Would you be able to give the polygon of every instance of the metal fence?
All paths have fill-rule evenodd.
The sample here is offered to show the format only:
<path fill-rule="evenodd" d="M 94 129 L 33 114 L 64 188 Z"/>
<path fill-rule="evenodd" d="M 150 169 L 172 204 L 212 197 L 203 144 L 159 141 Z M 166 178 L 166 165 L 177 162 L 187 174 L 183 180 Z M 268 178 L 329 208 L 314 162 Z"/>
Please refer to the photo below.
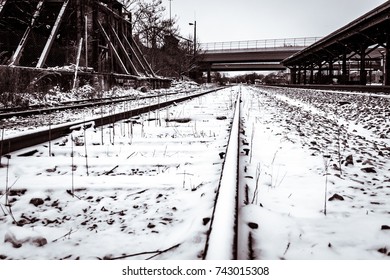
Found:
<path fill-rule="evenodd" d="M 200 44 L 200 49 L 207 51 L 224 51 L 239 50 L 260 49 L 277 48 L 300 47 L 306 47 L 316 42 L 322 38 L 320 37 L 307 37 L 303 38 L 297 38 L 275 39 L 254 40 L 246 41 L 242 41 L 220 42 L 204 43 Z"/>

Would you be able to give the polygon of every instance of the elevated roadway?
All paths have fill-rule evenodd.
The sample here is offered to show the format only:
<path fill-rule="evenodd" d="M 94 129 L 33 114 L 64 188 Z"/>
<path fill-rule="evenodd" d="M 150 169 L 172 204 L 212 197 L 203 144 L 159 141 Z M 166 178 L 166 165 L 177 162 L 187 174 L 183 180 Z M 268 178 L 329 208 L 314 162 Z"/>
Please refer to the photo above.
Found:
<path fill-rule="evenodd" d="M 200 45 L 201 54 L 198 60 L 198 70 L 204 72 L 208 72 L 208 80 L 210 80 L 210 71 L 263 71 L 284 70 L 287 68 L 280 62 L 319 40 L 321 38 L 313 37 L 308 38 L 269 39 L 263 40 L 241 41 L 223 42 L 205 43 Z"/>

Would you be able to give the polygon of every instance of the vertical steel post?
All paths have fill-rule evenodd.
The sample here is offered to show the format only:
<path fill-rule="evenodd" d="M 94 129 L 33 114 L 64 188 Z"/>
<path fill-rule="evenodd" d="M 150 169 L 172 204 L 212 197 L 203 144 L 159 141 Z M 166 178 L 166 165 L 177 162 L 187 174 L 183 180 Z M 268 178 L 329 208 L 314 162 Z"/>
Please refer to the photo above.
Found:
<path fill-rule="evenodd" d="M 330 58 L 329 63 L 329 83 L 332 84 L 333 84 L 333 76 L 334 78 L 333 73 L 333 60 L 334 59 Z"/>
<path fill-rule="evenodd" d="M 360 53 L 360 85 L 366 85 L 367 83 L 367 77 L 365 68 L 366 56 L 366 47 L 363 43 L 361 46 Z"/>
<path fill-rule="evenodd" d="M 297 77 L 296 73 L 297 75 L 296 70 L 296 66 L 293 66 L 292 70 L 291 68 L 291 82 L 292 84 L 296 84 L 297 83 L 296 78 L 297 78 L 296 75 Z"/>
<path fill-rule="evenodd" d="M 298 65 L 298 79 L 297 83 L 300 84 L 301 84 L 301 65 Z"/>
<path fill-rule="evenodd" d="M 310 68 L 310 73 L 309 84 L 313 84 L 314 80 L 314 63 L 311 63 Z"/>
<path fill-rule="evenodd" d="M 209 64 L 207 68 L 207 83 L 211 83 L 211 64 Z"/>
<path fill-rule="evenodd" d="M 342 84 L 347 84 L 348 80 L 347 67 L 347 60 L 346 62 L 347 56 L 345 52 L 344 53 L 342 57 Z"/>
<path fill-rule="evenodd" d="M 322 82 L 322 61 L 319 61 L 318 66 L 317 81 L 317 83 L 321 84 Z"/>
<path fill-rule="evenodd" d="M 389 84 L 390 86 L 390 35 L 389 32 L 386 36 L 386 45 L 384 61 L 384 85 L 388 86 Z"/>

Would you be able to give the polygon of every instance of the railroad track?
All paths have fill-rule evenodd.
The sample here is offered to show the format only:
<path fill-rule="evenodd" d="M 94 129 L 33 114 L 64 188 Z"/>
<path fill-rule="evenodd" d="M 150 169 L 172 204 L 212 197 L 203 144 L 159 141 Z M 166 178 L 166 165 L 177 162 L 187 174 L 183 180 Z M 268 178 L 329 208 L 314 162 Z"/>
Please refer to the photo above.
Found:
<path fill-rule="evenodd" d="M 225 158 L 215 202 L 214 209 L 211 220 L 210 229 L 206 243 L 203 258 L 208 260 L 229 259 L 237 259 L 239 232 L 239 217 L 238 213 L 240 206 L 240 197 L 238 175 L 239 177 L 239 161 L 240 147 L 239 143 L 240 133 L 240 95 L 238 95 L 235 107 L 235 110 L 225 155 Z"/>
<path fill-rule="evenodd" d="M 204 247 L 201 257 L 206 260 L 256 259 L 256 246 L 258 246 L 255 236 L 257 236 L 258 224 L 254 223 L 248 223 L 248 219 L 243 217 L 241 209 L 245 207 L 245 203 L 249 201 L 248 197 L 247 188 L 242 184 L 246 180 L 241 180 L 245 174 L 244 166 L 248 166 L 248 145 L 245 141 L 245 123 L 246 109 L 244 114 L 240 93 L 236 100 L 234 108 L 234 115 L 232 119 L 227 143 L 222 156 L 224 157 L 223 166 L 219 179 L 219 184 L 215 194 L 215 201 L 214 195 L 210 197 L 213 202 L 213 208 L 209 223 L 205 232 L 207 232 L 205 240 Z M 217 90 L 212 90 L 197 94 L 139 108 L 124 112 L 58 126 L 47 129 L 27 135 L 5 140 L 1 142 L 2 150 L 2 155 L 27 147 L 52 140 L 69 134 L 74 129 L 81 128 L 88 125 L 100 126 L 109 124 L 168 106 L 177 103 L 201 96 Z M 176 248 L 181 245 L 178 242 L 177 246 L 171 248 Z M 106 173 L 113 171 L 116 167 Z M 187 174 L 184 169 L 184 174 Z M 288 244 L 286 250 L 288 250 Z"/>
<path fill-rule="evenodd" d="M 114 97 L 110 97 L 98 99 L 82 100 L 70 101 L 64 102 L 56 106 L 50 107 L 44 107 L 40 105 L 31 106 L 28 108 L 16 107 L 18 108 L 2 108 L 0 111 L 0 119 L 6 119 L 14 117 L 26 117 L 28 116 L 54 112 L 59 111 L 79 109 L 99 106 L 110 105 L 130 101 L 147 99 L 173 95 L 178 93 L 171 92 L 162 95 L 160 94 L 156 94 L 145 96 L 130 96 Z"/>
<path fill-rule="evenodd" d="M 297 85 L 290 84 L 286 85 L 261 85 L 261 87 L 279 87 L 290 88 L 311 89 L 323 90 L 344 91 L 360 92 L 375 93 L 379 93 L 390 94 L 390 87 L 388 86 L 372 85 L 368 86 L 356 85 L 321 85 L 317 84 Z"/>
<path fill-rule="evenodd" d="M 211 220 L 211 224 L 204 251 L 203 259 L 208 260 L 235 260 L 239 259 L 243 260 L 252 258 L 252 245 L 251 227 L 244 223 L 240 214 L 240 210 L 248 200 L 245 188 L 240 184 L 242 173 L 244 173 L 245 157 L 249 156 L 248 149 L 244 140 L 245 139 L 244 122 L 241 114 L 243 110 L 240 91 L 236 100 L 235 110 L 225 155 L 225 159 L 215 202 L 214 209 Z"/>
<path fill-rule="evenodd" d="M 237 213 L 237 186 L 237 173 L 230 173 L 230 168 L 237 169 L 237 156 L 239 151 L 233 149 L 238 149 L 239 125 L 239 102 L 236 101 L 234 119 L 229 134 L 227 149 L 224 155 L 223 171 L 220 177 L 221 181 L 218 189 L 212 221 L 207 225 L 202 226 L 202 231 L 211 232 L 207 241 L 207 245 L 209 249 L 206 257 L 209 259 L 213 257 L 211 252 L 219 252 L 213 248 L 219 245 L 215 242 L 219 241 L 232 255 L 225 258 L 236 258 L 237 252 L 235 248 L 237 247 L 237 241 L 233 241 L 234 246 L 229 246 L 230 242 L 228 239 L 236 240 L 237 238 L 237 223 L 236 219 Z M 6 139 L 1 142 L 2 150 L 3 155 L 39 144 L 53 140 L 60 137 L 67 136 L 73 132 L 77 134 L 75 130 L 82 129 L 87 126 L 100 126 L 110 124 L 125 119 L 133 118 L 140 114 L 145 113 L 191 99 L 217 91 L 217 89 L 200 93 L 136 109 L 107 116 L 61 125 L 23 136 Z M 217 111 L 207 114 L 206 119 L 212 119 L 223 120 L 223 123 L 229 125 L 231 119 L 227 120 L 225 116 L 222 117 L 218 115 L 220 107 L 229 115 L 231 111 L 230 107 L 233 101 L 233 97 L 229 100 L 229 96 L 225 91 L 224 99 L 229 101 L 218 105 L 214 105 Z M 226 236 L 226 223 L 220 220 L 221 214 L 228 212 L 228 224 L 234 228 Z M 36 153 L 36 150 L 27 150 L 29 149 L 20 152 L 16 158 L 32 156 Z M 176 121 L 181 121 L 180 117 L 182 110 L 178 104 L 175 114 L 172 114 L 173 118 L 180 118 Z M 209 138 L 210 144 L 215 136 L 210 135 L 205 136 L 203 131 L 195 134 L 204 135 L 195 137 Z M 216 240 L 218 234 L 217 230 L 224 232 L 224 236 L 228 238 L 224 240 Z M 208 190 L 210 197 L 210 206 L 213 202 L 215 194 L 213 190 Z M 49 148 L 49 153 L 51 158 L 61 157 L 57 150 L 52 155 Z M 201 188 L 204 182 L 198 186 L 194 188 L 189 192 L 197 196 L 196 188 Z M 31 158 L 29 165 L 34 165 L 34 159 L 41 160 L 41 156 Z M 105 170 L 103 174 L 107 175 L 115 171 L 118 165 L 109 171 Z M 199 103 L 193 103 L 195 107 L 201 107 L 203 101 L 200 99 Z M 89 198 L 83 198 L 77 189 L 77 194 L 83 201 Z M 167 224 L 173 218 L 166 218 L 163 223 Z M 224 136 L 221 142 L 221 146 L 226 144 Z M 210 165 L 217 164 L 221 164 L 222 160 L 218 160 L 217 163 L 210 163 Z M 225 201 L 230 205 L 229 208 L 224 208 Z M 231 181 L 231 175 L 235 176 L 235 180 Z M 209 230 L 210 225 L 214 230 Z M 202 109 L 198 109 L 200 115 Z M 59 147 L 59 145 L 53 145 L 53 147 Z M 186 175 L 186 167 L 183 167 Z M 212 183 L 213 189 L 216 184 Z M 54 167 L 53 172 L 57 173 Z M 226 131 L 224 127 L 221 131 Z M 144 139 L 147 142 L 148 137 Z M 224 135 L 229 133 L 223 132 Z M 111 147 L 110 143 L 107 147 Z M 161 197 L 160 193 L 157 197 Z M 235 93 L 230 95 L 234 96 Z M 176 248 L 177 246 L 171 247 Z"/>
<path fill-rule="evenodd" d="M 316 133 L 322 137 L 329 134 L 337 140 L 337 132 L 327 129 L 333 120 L 325 121 L 326 118 L 320 119 L 322 123 L 317 123 L 317 119 L 307 123 L 300 123 L 298 117 L 294 118 L 300 110 L 294 103 L 288 104 L 284 102 L 280 102 L 270 93 L 264 94 L 260 91 L 243 91 L 242 98 L 240 96 L 229 99 L 227 90 L 217 97 L 223 96 L 224 101 L 220 103 L 214 101 L 218 99 L 207 99 L 203 101 L 193 100 L 192 105 L 177 106 L 170 111 L 171 120 L 181 124 L 182 131 L 174 123 L 167 123 L 166 127 L 174 130 L 174 134 L 166 134 L 166 130 L 158 130 L 154 136 L 147 133 L 147 137 L 141 136 L 136 142 L 126 143 L 126 148 L 117 148 L 115 153 L 122 154 L 123 160 L 116 155 L 114 162 L 107 166 L 101 163 L 105 161 L 104 155 L 105 151 L 109 159 L 109 150 L 114 148 L 111 142 L 105 141 L 106 145 L 97 145 L 97 150 L 90 159 L 96 161 L 92 165 L 95 169 L 90 178 L 92 183 L 103 181 L 96 184 L 99 189 L 103 186 L 107 187 L 104 194 L 99 190 L 99 196 L 112 197 L 116 201 L 109 206 L 114 208 L 119 202 L 117 190 L 120 189 L 128 195 L 130 189 L 134 188 L 131 194 L 138 195 L 136 199 L 124 200 L 126 206 L 135 204 L 133 209 L 128 209 L 132 214 L 143 205 L 147 205 L 149 209 L 141 209 L 147 213 L 145 217 L 140 214 L 138 220 L 147 223 L 139 235 L 149 247 L 151 242 L 146 237 L 148 233 L 157 240 L 158 234 L 162 235 L 161 240 L 169 239 L 168 244 L 151 244 L 159 249 L 155 251 L 142 251 L 142 255 L 157 253 L 163 260 L 179 256 L 198 258 L 209 260 L 258 259 L 267 255 L 262 255 L 263 251 L 275 251 L 274 245 L 267 249 L 267 245 L 263 240 L 269 240 L 271 244 L 276 240 L 282 244 L 276 253 L 272 253 L 278 258 L 293 258 L 297 255 L 287 255 L 293 250 L 298 250 L 290 244 L 307 247 L 307 254 L 313 254 L 311 235 L 306 245 L 296 241 L 307 238 L 295 230 L 295 222 L 291 228 L 285 226 L 285 222 L 289 223 L 290 217 L 290 210 L 306 211 L 306 206 L 296 206 L 301 200 L 298 196 L 305 198 L 307 189 L 303 189 L 300 180 L 297 184 L 291 183 L 290 188 L 294 188 L 294 195 L 292 196 L 293 190 L 287 194 L 282 202 L 276 201 L 274 205 L 258 204 L 256 191 L 257 187 L 257 168 L 255 173 L 255 162 L 263 161 L 267 156 L 257 150 L 262 145 L 268 147 L 264 140 L 273 132 L 266 133 L 263 138 L 252 138 L 250 143 L 248 138 L 255 133 L 252 125 L 252 134 L 245 132 L 250 128 L 249 124 L 255 125 L 255 121 L 259 116 L 264 117 L 264 121 L 259 124 L 265 124 L 271 128 L 277 126 L 281 119 L 273 117 L 286 111 L 286 118 L 288 126 L 284 127 L 282 131 L 292 131 L 291 139 L 287 137 L 282 138 L 283 134 L 277 133 L 271 138 L 271 142 L 284 140 L 291 144 L 294 149 L 298 147 L 299 143 L 295 144 L 294 139 L 305 139 L 306 135 L 312 135 Z M 32 174 L 48 174 L 39 183 L 39 190 L 41 182 L 51 181 L 47 184 L 52 190 L 51 196 L 54 202 L 55 190 L 51 185 L 54 181 L 62 180 L 69 172 L 71 165 L 67 163 L 53 167 L 58 161 L 53 161 L 43 168 L 34 170 L 34 160 L 41 161 L 46 161 L 45 157 L 38 155 L 29 161 L 29 167 L 23 170 L 33 169 Z M 72 123 L 65 132 L 69 133 L 73 129 L 94 123 L 94 125 L 110 124 L 123 118 L 128 118 L 149 110 L 161 108 L 170 104 L 161 103 L 153 105 L 154 107 L 147 106 L 141 111 L 126 114 L 120 113 L 114 116 L 108 116 L 104 120 L 100 118 L 76 124 Z M 363 171 L 362 182 L 355 181 L 355 170 L 349 173 L 345 168 L 343 172 L 345 180 L 365 185 L 365 189 L 371 186 L 376 193 L 385 189 L 377 186 L 377 182 L 368 177 L 378 175 L 366 175 L 373 172 Z M 375 156 L 373 151 L 378 151 L 378 147 L 366 145 L 367 140 L 357 136 L 353 145 L 361 147 L 363 155 L 371 153 L 373 159 L 385 160 L 388 152 L 387 148 L 380 149 L 381 155 Z M 378 195 L 378 201 L 372 201 L 372 196 L 367 192 L 367 201 L 369 206 L 373 208 L 372 215 L 384 215 L 385 202 L 382 203 Z M 92 184 L 75 192 L 85 201 L 94 196 Z M 279 174 L 275 174 L 274 181 L 268 182 L 268 176 L 260 186 L 268 186 L 271 190 L 279 187 L 285 176 L 277 178 Z M 304 222 L 306 227 L 316 233 L 327 235 L 327 232 L 318 232 L 318 228 L 305 218 L 297 217 L 292 218 Z M 218 127 L 218 133 L 213 135 L 207 124 L 200 131 L 201 124 L 206 124 L 212 119 L 224 120 L 224 122 L 217 123 L 211 127 Z M 78 178 L 86 179 L 81 163 L 84 159 L 81 151 L 76 158 L 78 162 L 77 166 Z M 55 157 L 62 158 L 70 154 L 70 141 L 65 148 L 58 146 Z M 132 254 L 137 248 L 128 245 L 129 254 L 117 254 L 111 259 L 130 258 L 141 254 Z M 304 173 L 296 173 L 315 177 L 322 176 L 320 169 L 307 169 L 303 167 Z M 107 212 L 108 203 L 103 206 L 94 201 L 94 205 L 90 204 L 97 211 L 85 214 L 88 219 L 101 209 Z M 211 155 L 206 165 L 200 165 L 205 168 L 200 170 L 198 164 L 200 157 L 207 156 L 217 150 L 221 158 L 217 155 Z M 121 175 L 126 182 L 125 186 L 116 190 L 110 190 Z M 335 223 L 344 213 L 344 205 L 337 209 L 338 205 L 334 205 Z M 312 154 L 313 149 L 308 148 L 298 154 L 304 156 L 305 160 L 319 155 Z M 325 241 L 323 248 L 319 248 L 317 252 L 324 250 L 328 253 L 334 248 Z M 269 218 L 278 217 L 281 219 L 270 220 L 263 219 L 262 213 L 268 215 L 274 212 L 278 212 Z M 332 112 L 332 106 L 327 106 L 327 101 L 322 101 L 324 112 Z M 288 232 L 284 236 L 278 236 L 277 231 L 279 225 Z M 286 206 L 286 201 L 292 201 L 285 212 L 279 213 L 279 206 Z M 317 140 L 313 145 L 326 147 L 328 141 Z M 142 158 L 148 158 L 147 167 L 142 170 L 141 163 Z M 328 216 L 323 220 L 316 214 L 319 223 L 326 222 L 333 217 Z M 272 152 L 268 157 L 272 165 L 279 147 L 272 156 Z M 14 166 L 21 162 L 24 158 L 13 157 Z M 251 162 L 251 150 L 255 141 L 254 162 Z M 310 206 L 313 212 L 320 213 L 320 206 Z M 172 179 L 172 181 L 165 181 L 153 188 L 154 184 L 161 179 L 165 180 Z M 262 174 L 268 173 L 267 163 L 260 162 L 265 169 Z M 143 124 L 139 123 L 137 132 L 142 135 Z M 170 101 L 171 104 L 187 100 L 183 98 Z M 323 189 L 321 185 L 315 193 L 323 195 Z M 191 110 L 197 108 L 196 114 L 187 110 L 186 106 L 191 106 Z M 213 111 L 204 111 L 202 106 L 207 107 L 213 107 Z M 103 228 L 100 233 L 104 232 L 104 220 L 97 225 Z M 141 172 L 150 176 L 141 178 L 137 172 Z M 263 108 L 270 111 L 263 115 L 259 114 Z M 119 211 L 119 217 L 126 217 L 127 213 Z M 257 99 L 257 95 L 262 97 L 262 102 L 252 102 Z M 344 185 L 339 186 L 333 186 L 344 192 Z M 286 168 L 293 167 L 296 163 L 287 163 Z M 189 195 L 184 199 L 175 200 L 184 194 Z M 155 119 L 145 116 L 146 123 Z M 311 178 L 302 182 L 311 182 L 308 187 L 312 189 Z M 203 144 L 193 149 L 194 142 Z M 335 168 L 333 178 L 338 178 L 338 173 Z M 359 187 L 355 192 L 364 197 Z M 135 217 L 129 217 L 129 224 L 133 223 Z M 336 155 L 337 151 L 333 150 L 328 157 Z M 282 158 L 287 159 L 287 152 L 283 155 L 279 154 Z M 292 111 L 288 110 L 291 106 L 299 109 Z M 193 98 L 209 92 L 207 92 L 186 98 Z M 381 110 L 376 107 L 372 107 L 370 111 Z M 295 130 L 295 124 L 300 124 L 299 130 Z M 198 176 L 196 180 L 190 180 L 191 176 Z M 351 213 L 355 213 L 355 207 L 351 206 Z M 189 143 L 184 149 L 179 145 Z M 383 170 L 387 167 L 381 168 L 378 164 L 377 170 Z M 190 121 L 194 121 L 193 126 L 187 125 Z M 131 235 L 135 230 L 129 226 Z M 167 174 L 158 170 L 161 169 L 167 170 Z M 188 252 L 189 248 L 195 248 L 193 252 Z M 170 159 L 164 163 L 161 158 Z M 25 181 L 20 182 L 21 187 L 25 185 Z M 290 234 L 291 231 L 295 236 L 293 240 Z M 325 124 L 323 131 L 318 129 Z M 340 217 L 336 214 L 341 208 Z M 168 147 L 168 141 L 174 149 Z M 380 211 L 376 211 L 377 207 L 382 207 Z M 136 234 L 129 239 L 137 238 Z M 234 109 L 234 117 L 230 115 Z M 90 129 L 89 133 L 97 133 Z M 109 222 L 114 222 L 114 216 Z M 263 234 L 268 239 L 262 239 Z M 301 128 L 305 133 L 301 135 Z M 210 149 L 206 149 L 205 142 Z M 111 175 L 115 177 L 103 178 Z M 40 147 L 41 151 L 47 149 Z M 255 100 L 250 96 L 256 96 Z M 143 147 L 137 148 L 137 144 Z M 187 150 L 187 146 L 193 148 Z M 131 158 L 133 162 L 127 162 Z M 267 195 L 264 191 L 261 195 Z M 145 194 L 144 198 L 139 194 Z M 135 157 L 138 152 L 139 158 Z M 208 136 L 204 138 L 205 132 Z M 121 164 L 127 166 L 122 168 Z M 151 176 L 162 176 L 152 178 Z M 135 174 L 138 176 L 129 177 Z M 231 106 L 235 100 L 235 105 Z M 223 114 L 219 115 L 223 109 Z M 177 154 L 177 158 L 172 159 Z M 174 186 L 179 186 L 175 190 Z M 354 192 L 352 188 L 349 192 Z M 206 113 L 207 117 L 202 116 Z M 165 137 L 160 138 L 161 134 Z M 257 105 L 252 107 L 253 103 Z M 116 142 L 124 141 L 122 139 Z M 274 235 L 274 226 L 276 229 Z M 262 211 L 257 212 L 260 208 Z M 259 228 L 261 224 L 261 232 Z M 87 223 L 81 220 L 80 222 Z"/>
<path fill-rule="evenodd" d="M 244 189 L 239 187 L 239 180 L 242 164 L 240 164 L 241 157 L 248 155 L 245 150 L 245 146 L 241 144 L 243 135 L 242 129 L 240 93 L 239 93 L 234 106 L 234 113 L 230 128 L 228 140 L 225 152 L 219 155 L 224 158 L 222 169 L 213 208 L 203 254 L 203 259 L 210 260 L 217 260 L 224 259 L 228 260 L 239 259 L 245 259 L 250 257 L 251 247 L 251 242 L 250 229 L 240 219 L 240 209 L 244 204 L 245 196 Z M 94 126 L 96 127 L 114 123 L 121 120 L 131 118 L 135 116 L 165 107 L 210 93 L 220 89 L 212 90 L 148 106 L 143 107 L 128 111 L 87 120 L 60 125 L 30 134 L 6 139 L 1 142 L 1 154 L 3 155 L 35 145 L 53 140 L 67 135 L 76 129 L 81 129 L 86 126 Z"/>
<path fill-rule="evenodd" d="M 218 90 L 222 88 L 218 88 L 199 93 L 153 104 L 109 115 L 96 117 L 81 121 L 77 121 L 69 123 L 52 126 L 45 128 L 39 129 L 32 133 L 1 139 L 0 144 L 0 156 L 2 156 L 12 152 L 56 139 L 66 135 L 70 133 L 72 127 L 80 127 L 84 124 L 89 124 L 93 123 L 94 126 L 98 127 L 136 116 L 140 114 L 148 112 L 169 106 L 173 104 L 181 102 L 207 94 Z M 105 101 L 111 105 L 112 101 Z M 28 114 L 28 112 L 19 112 L 24 114 Z M 74 109 L 77 107 L 73 106 L 70 108 Z M 95 102 L 92 106 L 97 106 Z M 125 100 L 121 100 L 117 102 L 122 102 Z M 47 109 L 51 111 L 55 109 Z M 84 104 L 79 106 L 86 106 Z M 43 112 L 38 110 L 36 111 Z"/>

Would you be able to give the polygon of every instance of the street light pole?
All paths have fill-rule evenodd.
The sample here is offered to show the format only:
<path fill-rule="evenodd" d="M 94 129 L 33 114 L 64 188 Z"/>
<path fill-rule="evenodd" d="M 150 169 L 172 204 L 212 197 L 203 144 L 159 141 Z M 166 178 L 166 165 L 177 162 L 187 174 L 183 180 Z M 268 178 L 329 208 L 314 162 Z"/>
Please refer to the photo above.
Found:
<path fill-rule="evenodd" d="M 170 23 L 172 26 L 172 21 L 171 6 L 172 4 L 170 3 L 174 0 L 168 0 L 169 2 L 169 7 L 170 19 Z"/>
<path fill-rule="evenodd" d="M 193 48 L 194 54 L 194 58 L 196 55 L 196 46 L 197 42 L 196 37 L 196 30 L 197 32 L 196 27 L 196 21 L 193 22 L 195 23 L 189 23 L 189 25 L 194 26 L 194 41 L 193 45 L 194 44 Z"/>

